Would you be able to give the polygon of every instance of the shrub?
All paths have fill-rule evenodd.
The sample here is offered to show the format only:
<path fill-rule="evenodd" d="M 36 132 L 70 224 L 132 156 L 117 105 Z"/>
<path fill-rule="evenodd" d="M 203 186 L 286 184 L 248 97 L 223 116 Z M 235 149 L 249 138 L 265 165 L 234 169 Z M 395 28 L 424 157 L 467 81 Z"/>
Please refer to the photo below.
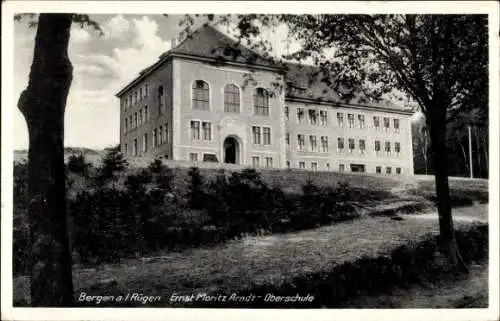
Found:
<path fill-rule="evenodd" d="M 203 177 L 197 167 L 191 167 L 188 173 L 189 179 L 188 192 L 187 194 L 188 206 L 193 209 L 202 209 L 204 205 L 205 197 L 206 199 L 206 194 L 204 190 L 204 182 Z"/>
<path fill-rule="evenodd" d="M 98 173 L 96 178 L 98 187 L 104 184 L 108 181 L 114 179 L 116 173 L 124 171 L 128 167 L 128 163 L 120 151 L 120 144 L 115 147 L 107 149 L 107 152 L 103 159 L 102 165 L 99 168 Z"/>
<path fill-rule="evenodd" d="M 174 177 L 173 171 L 167 166 L 163 164 L 160 159 L 155 159 L 149 166 L 148 168 L 151 174 L 152 174 L 153 180 L 157 187 L 164 192 L 170 192 L 173 190 L 172 185 Z"/>
<path fill-rule="evenodd" d="M 68 171 L 77 174 L 84 176 L 87 176 L 90 168 L 92 165 L 91 163 L 87 163 L 83 154 L 77 155 L 73 154 L 68 158 L 67 167 Z"/>

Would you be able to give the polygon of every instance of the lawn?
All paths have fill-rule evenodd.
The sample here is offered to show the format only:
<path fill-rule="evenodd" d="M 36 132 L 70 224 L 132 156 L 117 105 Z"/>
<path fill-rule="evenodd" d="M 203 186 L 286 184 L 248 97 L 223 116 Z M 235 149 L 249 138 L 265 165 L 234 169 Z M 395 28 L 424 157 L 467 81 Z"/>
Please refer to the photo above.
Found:
<path fill-rule="evenodd" d="M 176 253 L 168 253 L 155 258 L 131 259 L 125 260 L 119 264 L 105 264 L 89 269 L 75 266 L 74 275 L 75 291 L 77 298 L 81 291 L 91 295 L 121 295 L 134 292 L 162 297 L 156 306 L 171 306 L 170 297 L 174 294 L 220 293 L 243 292 L 249 289 L 264 285 L 278 287 L 300 275 L 328 272 L 338 265 L 364 257 L 373 258 L 389 254 L 394 249 L 404 244 L 421 241 L 438 233 L 437 215 L 424 217 L 417 215 L 405 215 L 403 220 L 398 221 L 385 217 L 366 217 L 338 224 L 300 232 L 267 236 L 254 236 L 228 242 L 217 247 L 192 249 Z M 472 220 L 456 220 L 456 229 L 466 229 L 477 223 Z M 487 213 L 487 205 L 475 205 L 474 212 Z M 24 278 L 17 278 L 16 289 L 21 290 Z M 459 215 L 463 209 L 459 209 L 454 211 Z"/>

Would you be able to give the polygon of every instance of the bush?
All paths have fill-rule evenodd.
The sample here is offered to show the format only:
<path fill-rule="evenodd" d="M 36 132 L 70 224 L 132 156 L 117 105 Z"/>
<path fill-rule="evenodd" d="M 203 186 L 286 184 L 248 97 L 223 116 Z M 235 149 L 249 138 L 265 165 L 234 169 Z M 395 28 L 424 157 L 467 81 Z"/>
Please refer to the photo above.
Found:
<path fill-rule="evenodd" d="M 193 209 L 202 209 L 203 207 L 206 196 L 204 189 L 204 180 L 202 175 L 197 167 L 191 167 L 188 172 L 189 180 L 188 191 L 187 196 L 188 206 Z"/>
<path fill-rule="evenodd" d="M 159 189 L 164 192 L 170 192 L 173 190 L 172 186 L 174 175 L 171 169 L 162 163 L 161 159 L 155 159 L 148 167 L 149 171 L 152 175 L 154 182 Z"/>
<path fill-rule="evenodd" d="M 84 176 L 87 176 L 90 168 L 92 165 L 91 163 L 87 163 L 83 154 L 77 155 L 73 154 L 68 158 L 67 167 L 68 171 L 77 174 Z"/>
<path fill-rule="evenodd" d="M 124 171 L 128 167 L 128 163 L 120 151 L 120 144 L 115 147 L 107 149 L 107 152 L 103 159 L 102 164 L 98 171 L 96 182 L 98 186 L 104 185 L 107 182 L 114 179 L 116 173 Z"/>

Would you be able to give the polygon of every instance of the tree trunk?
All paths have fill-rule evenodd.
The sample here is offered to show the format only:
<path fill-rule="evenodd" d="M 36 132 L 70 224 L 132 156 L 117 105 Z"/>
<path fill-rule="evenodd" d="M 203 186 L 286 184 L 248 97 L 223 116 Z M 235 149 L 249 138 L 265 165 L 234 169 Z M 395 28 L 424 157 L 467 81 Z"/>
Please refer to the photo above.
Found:
<path fill-rule="evenodd" d="M 449 185 L 447 167 L 446 125 L 445 120 L 445 115 L 433 115 L 430 117 L 427 116 L 430 134 L 431 150 L 435 179 L 436 192 L 439 220 L 440 238 L 440 242 L 443 248 L 447 250 L 453 266 L 464 272 L 468 270 L 459 252 L 455 236 L 453 224 Z M 441 108 L 438 107 L 429 110 L 437 110 Z"/>
<path fill-rule="evenodd" d="M 72 18 L 72 14 L 40 14 L 35 42 L 34 55 L 27 88 L 22 92 L 18 102 L 18 107 L 23 114 L 28 126 L 29 136 L 28 169 L 28 188 L 31 252 L 30 270 L 31 274 L 31 305 L 39 307 L 56 307 L 73 305 L 73 289 L 71 267 L 72 267 L 67 222 L 64 153 L 64 116 L 67 98 L 72 79 L 72 66 L 67 53 Z"/>

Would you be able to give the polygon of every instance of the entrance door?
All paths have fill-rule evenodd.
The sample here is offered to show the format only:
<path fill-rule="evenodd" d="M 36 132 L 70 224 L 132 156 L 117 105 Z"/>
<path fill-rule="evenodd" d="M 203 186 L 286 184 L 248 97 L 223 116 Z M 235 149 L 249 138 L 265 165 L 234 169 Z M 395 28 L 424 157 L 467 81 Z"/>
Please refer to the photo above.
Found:
<path fill-rule="evenodd" d="M 239 149 L 238 143 L 236 139 L 233 137 L 229 137 L 225 139 L 224 144 L 224 162 L 226 163 L 237 164 L 239 159 L 238 155 Z"/>

